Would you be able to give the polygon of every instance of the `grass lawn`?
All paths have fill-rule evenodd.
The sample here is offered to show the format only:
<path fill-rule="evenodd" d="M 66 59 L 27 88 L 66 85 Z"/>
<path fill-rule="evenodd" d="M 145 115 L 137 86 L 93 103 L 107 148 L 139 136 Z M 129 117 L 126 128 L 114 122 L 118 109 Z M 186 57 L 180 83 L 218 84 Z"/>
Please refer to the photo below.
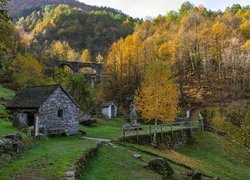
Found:
<path fill-rule="evenodd" d="M 47 179 L 61 179 L 66 171 L 71 170 L 74 166 L 74 161 L 87 150 L 97 145 L 95 141 L 84 140 L 74 136 L 70 137 L 65 137 L 51 138 L 48 140 L 39 141 L 32 149 L 25 151 L 21 158 L 18 158 L 13 161 L 6 167 L 0 170 L 0 179 L 19 179 L 34 178 L 43 177 Z"/>
<path fill-rule="evenodd" d="M 207 132 L 204 132 L 194 137 L 185 147 L 184 147 L 177 151 L 181 154 L 191 158 L 205 163 L 212 169 L 209 170 L 222 179 L 250 179 L 250 153 L 246 149 L 239 146 L 238 145 L 228 141 L 224 138 L 215 134 Z"/>
<path fill-rule="evenodd" d="M 161 176 L 154 172 L 146 169 L 143 167 L 143 163 L 141 160 L 133 158 L 132 154 L 135 153 L 121 146 L 116 145 L 113 147 L 109 145 L 103 145 L 98 152 L 96 157 L 91 161 L 81 178 L 81 179 L 92 180 L 100 179 L 105 180 L 115 180 L 120 179 L 118 180 L 139 179 L 161 179 Z M 143 159 L 147 161 L 153 157 L 146 155 L 142 155 Z"/>
<path fill-rule="evenodd" d="M 1 85 L 0 87 L 0 98 L 3 98 L 7 100 L 11 100 L 15 95 L 15 92 L 9 89 L 3 88 Z"/>
<path fill-rule="evenodd" d="M 106 120 L 103 118 L 96 118 L 97 120 L 97 126 L 95 127 L 89 127 L 81 125 L 80 128 L 82 130 L 86 132 L 88 137 L 103 138 L 116 139 L 122 136 L 122 131 L 121 129 L 123 125 L 128 123 L 125 119 L 119 118 L 112 119 L 110 120 Z"/>
<path fill-rule="evenodd" d="M 19 131 L 13 127 L 11 122 L 9 121 L 3 120 L 5 119 L 0 119 L 0 137 L 2 136 L 6 136 L 4 135 L 15 133 Z"/>
<path fill-rule="evenodd" d="M 149 180 L 154 179 L 162 179 L 162 176 L 158 174 L 153 171 L 149 170 L 144 167 L 151 159 L 157 158 L 157 157 L 140 151 L 115 144 L 113 146 L 106 144 L 100 148 L 98 152 L 96 157 L 91 161 L 82 175 L 80 179 L 87 180 L 94 180 L 98 179 L 109 180 L 129 180 L 140 179 L 144 180 L 149 179 Z M 186 173 L 191 171 L 176 165 L 170 162 L 169 163 L 174 171 L 174 175 L 173 175 L 172 179 L 185 179 L 185 173 Z M 134 158 L 132 154 L 140 154 L 142 160 Z"/>

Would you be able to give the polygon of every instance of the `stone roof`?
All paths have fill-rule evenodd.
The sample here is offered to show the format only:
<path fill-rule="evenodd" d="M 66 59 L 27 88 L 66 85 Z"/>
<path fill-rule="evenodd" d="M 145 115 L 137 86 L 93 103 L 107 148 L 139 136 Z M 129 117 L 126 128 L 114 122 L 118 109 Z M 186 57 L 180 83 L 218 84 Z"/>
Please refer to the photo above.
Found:
<path fill-rule="evenodd" d="M 118 106 L 117 105 L 115 101 L 107 101 L 103 103 L 102 106 L 103 107 L 108 107 L 112 105 Z"/>
<path fill-rule="evenodd" d="M 61 88 L 64 93 L 72 100 L 72 102 L 78 106 L 73 99 L 62 86 L 58 85 L 49 85 L 47 86 L 36 86 L 27 88 L 23 90 L 14 97 L 14 99 L 7 104 L 7 109 L 38 109 L 50 96 L 56 89 Z"/>

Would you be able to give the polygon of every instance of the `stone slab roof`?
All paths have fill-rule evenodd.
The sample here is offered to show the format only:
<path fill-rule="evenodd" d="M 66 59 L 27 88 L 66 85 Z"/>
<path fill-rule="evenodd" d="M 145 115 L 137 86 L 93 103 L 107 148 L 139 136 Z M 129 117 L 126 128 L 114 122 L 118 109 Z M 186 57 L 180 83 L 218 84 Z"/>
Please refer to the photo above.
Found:
<path fill-rule="evenodd" d="M 103 103 L 102 106 L 103 107 L 108 107 L 112 105 L 118 106 L 117 105 L 115 101 L 107 101 Z"/>
<path fill-rule="evenodd" d="M 50 96 L 56 89 L 61 88 L 64 93 L 72 100 L 72 102 L 78 106 L 73 99 L 62 86 L 58 85 L 49 85 L 47 86 L 36 86 L 27 88 L 23 90 L 15 96 L 13 100 L 8 103 L 6 108 L 11 110 L 12 109 L 38 109 Z"/>

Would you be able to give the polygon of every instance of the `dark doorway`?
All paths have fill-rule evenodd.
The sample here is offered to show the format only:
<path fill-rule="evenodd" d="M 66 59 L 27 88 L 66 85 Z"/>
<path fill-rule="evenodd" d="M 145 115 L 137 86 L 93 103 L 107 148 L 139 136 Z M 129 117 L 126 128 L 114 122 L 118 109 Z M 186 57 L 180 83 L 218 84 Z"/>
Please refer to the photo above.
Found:
<path fill-rule="evenodd" d="M 35 116 L 34 118 L 34 113 L 32 113 L 28 112 L 27 115 L 27 124 L 30 128 L 30 126 L 34 126 Z"/>
<path fill-rule="evenodd" d="M 116 116 L 116 107 L 113 105 L 111 105 L 111 116 L 114 117 Z"/>

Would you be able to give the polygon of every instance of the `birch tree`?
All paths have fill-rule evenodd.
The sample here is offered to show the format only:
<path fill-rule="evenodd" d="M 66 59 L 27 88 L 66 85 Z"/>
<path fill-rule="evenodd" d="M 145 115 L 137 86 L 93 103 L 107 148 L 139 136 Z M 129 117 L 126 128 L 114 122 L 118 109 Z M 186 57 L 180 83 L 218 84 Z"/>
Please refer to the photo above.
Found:
<path fill-rule="evenodd" d="M 169 66 L 166 62 L 155 61 L 148 67 L 145 73 L 145 78 L 142 82 L 140 87 L 137 92 L 135 98 L 135 103 L 138 110 L 142 116 L 147 121 L 155 120 L 154 143 L 156 142 L 156 129 L 157 121 L 160 120 L 165 123 L 168 124 L 174 121 L 176 114 L 178 111 L 178 102 L 179 96 L 177 84 L 173 80 L 171 76 L 171 71 Z"/>

